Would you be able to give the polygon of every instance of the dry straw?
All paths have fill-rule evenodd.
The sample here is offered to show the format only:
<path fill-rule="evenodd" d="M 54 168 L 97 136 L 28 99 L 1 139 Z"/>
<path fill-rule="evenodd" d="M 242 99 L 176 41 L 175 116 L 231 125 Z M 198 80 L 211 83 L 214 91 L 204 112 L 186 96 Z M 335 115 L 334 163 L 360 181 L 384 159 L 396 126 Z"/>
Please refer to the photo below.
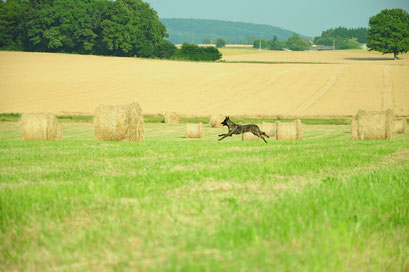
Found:
<path fill-rule="evenodd" d="M 276 133 L 276 139 L 279 140 L 287 140 L 289 141 L 302 140 L 302 125 L 300 120 L 296 120 L 296 121 L 289 123 L 284 123 L 277 121 L 276 124 L 277 128 Z"/>
<path fill-rule="evenodd" d="M 187 138 L 204 138 L 204 132 L 203 123 L 199 122 L 201 123 L 190 124 L 186 124 L 186 134 Z"/>
<path fill-rule="evenodd" d="M 209 123 L 210 127 L 215 128 L 219 128 L 223 127 L 222 122 L 224 121 L 225 117 L 226 116 L 220 115 L 214 115 L 210 117 L 210 121 Z"/>
<path fill-rule="evenodd" d="M 133 141 L 140 142 L 144 141 L 144 121 L 141 107 L 137 102 L 125 105 L 100 105 L 96 108 L 94 118 L 94 127 L 97 140 L 106 141 Z"/>
<path fill-rule="evenodd" d="M 22 115 L 19 123 L 21 130 L 21 140 L 62 140 L 62 130 L 60 125 L 58 122 L 54 113 L 27 113 Z"/>
<path fill-rule="evenodd" d="M 395 133 L 400 134 L 405 134 L 407 130 L 407 123 L 406 119 L 401 119 L 403 120 L 395 120 Z"/>
<path fill-rule="evenodd" d="M 384 111 L 378 111 L 368 112 L 360 110 L 357 115 L 358 129 L 358 139 L 362 140 L 365 139 L 392 139 L 394 135 L 395 129 L 394 115 L 392 110 L 391 109 Z"/>
<path fill-rule="evenodd" d="M 164 116 L 164 122 L 168 124 L 175 124 L 179 123 L 179 119 L 180 119 L 178 114 L 174 112 L 166 112 Z"/>
<path fill-rule="evenodd" d="M 351 121 L 350 139 L 353 140 L 358 140 L 358 124 L 357 120 L 353 119 Z"/>
<path fill-rule="evenodd" d="M 266 133 L 269 137 L 275 139 L 276 135 L 276 131 L 277 129 L 276 123 L 273 123 L 263 122 L 260 128 L 261 130 L 262 131 Z"/>

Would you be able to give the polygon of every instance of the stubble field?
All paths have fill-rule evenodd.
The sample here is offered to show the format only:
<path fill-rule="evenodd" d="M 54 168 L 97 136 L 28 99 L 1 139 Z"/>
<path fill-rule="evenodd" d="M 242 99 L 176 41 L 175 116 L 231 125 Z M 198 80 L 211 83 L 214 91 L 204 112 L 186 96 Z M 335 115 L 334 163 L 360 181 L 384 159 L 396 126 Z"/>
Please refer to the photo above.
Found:
<path fill-rule="evenodd" d="M 366 51 L 326 52 L 271 52 L 243 49 L 224 49 L 224 59 L 228 63 L 202 63 L 75 55 L 38 53 L 0 52 L 0 90 L 2 97 L 0 104 L 0 112 L 29 112 L 48 111 L 60 113 L 81 113 L 92 114 L 98 104 L 123 104 L 134 100 L 140 103 L 145 114 L 162 114 L 168 111 L 174 111 L 186 116 L 209 116 L 213 114 L 221 114 L 247 116 L 288 116 L 339 117 L 355 115 L 359 109 L 374 110 L 393 108 L 396 114 L 409 117 L 409 55 L 403 55 L 401 60 L 393 61 L 387 56 Z"/>

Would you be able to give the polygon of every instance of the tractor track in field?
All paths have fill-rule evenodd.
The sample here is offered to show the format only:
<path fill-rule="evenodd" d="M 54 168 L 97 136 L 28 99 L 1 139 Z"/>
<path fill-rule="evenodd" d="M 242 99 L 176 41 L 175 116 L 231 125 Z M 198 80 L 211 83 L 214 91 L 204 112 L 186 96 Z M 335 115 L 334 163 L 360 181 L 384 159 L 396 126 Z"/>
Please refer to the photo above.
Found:
<path fill-rule="evenodd" d="M 394 90 L 394 86 L 390 71 L 390 66 L 385 64 L 384 69 L 384 74 L 383 72 L 384 80 L 384 87 L 382 93 L 382 109 L 386 110 L 387 109 L 394 109 L 395 107 Z"/>
<path fill-rule="evenodd" d="M 324 95 L 330 91 L 337 81 L 339 76 L 349 65 L 343 65 L 337 67 L 335 72 L 331 75 L 324 85 L 314 92 L 310 98 L 297 106 L 292 110 L 287 113 L 287 115 L 298 115 L 311 107 L 316 103 L 321 100 Z"/>
<path fill-rule="evenodd" d="M 220 107 L 228 105 L 241 100 L 258 93 L 259 92 L 269 87 L 270 87 L 286 74 L 290 72 L 295 70 L 300 67 L 300 65 L 296 65 L 296 66 L 282 70 L 276 73 L 269 79 L 264 82 L 251 90 L 240 94 L 235 96 L 230 99 L 224 101 L 201 109 L 201 112 L 207 112 L 207 111 L 216 109 Z"/>

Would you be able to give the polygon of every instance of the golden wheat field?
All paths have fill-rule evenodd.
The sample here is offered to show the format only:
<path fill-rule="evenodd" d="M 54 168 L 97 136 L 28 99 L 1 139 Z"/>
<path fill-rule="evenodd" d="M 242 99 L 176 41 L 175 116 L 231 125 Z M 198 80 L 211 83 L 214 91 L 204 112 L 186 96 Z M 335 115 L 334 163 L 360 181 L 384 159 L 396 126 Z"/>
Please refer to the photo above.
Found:
<path fill-rule="evenodd" d="M 144 114 L 162 114 L 169 111 L 173 111 L 185 116 L 209 116 L 215 114 L 243 116 L 278 116 L 327 117 L 355 115 L 359 109 L 374 110 L 393 108 L 396 115 L 409 116 L 409 55 L 400 55 L 400 60 L 394 61 L 391 56 L 367 51 L 287 52 L 262 51 L 247 49 L 223 49 L 224 62 L 213 63 L 154 60 L 130 58 L 91 56 L 64 54 L 15 52 L 0 52 L 0 112 L 55 112 L 59 114 L 92 114 L 98 104 L 125 104 L 135 100 L 142 106 Z"/>

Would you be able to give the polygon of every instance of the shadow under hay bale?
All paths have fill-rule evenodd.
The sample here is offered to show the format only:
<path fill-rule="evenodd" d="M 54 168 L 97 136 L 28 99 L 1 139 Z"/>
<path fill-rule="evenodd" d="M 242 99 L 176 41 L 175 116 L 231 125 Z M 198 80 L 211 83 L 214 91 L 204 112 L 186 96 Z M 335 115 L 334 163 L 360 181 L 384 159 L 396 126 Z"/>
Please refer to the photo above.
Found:
<path fill-rule="evenodd" d="M 261 131 L 265 132 L 267 136 L 271 137 L 269 138 L 271 139 L 275 139 L 276 135 L 276 132 L 277 128 L 276 123 L 274 123 L 262 122 L 261 127 L 260 126 Z"/>
<path fill-rule="evenodd" d="M 390 109 L 385 111 L 377 111 L 369 112 L 362 110 L 359 111 L 357 115 L 357 123 L 358 129 L 357 131 L 359 140 L 370 139 L 393 139 L 395 130 L 394 116 L 393 111 Z"/>
<path fill-rule="evenodd" d="M 395 133 L 398 134 L 405 134 L 407 130 L 407 123 L 406 119 L 401 119 L 403 120 L 395 120 L 394 129 L 395 127 Z"/>
<path fill-rule="evenodd" d="M 356 140 L 360 139 L 358 137 L 358 124 L 357 120 L 353 119 L 352 118 L 350 125 L 350 139 L 352 140 Z"/>
<path fill-rule="evenodd" d="M 61 127 L 56 118 L 55 114 L 51 113 L 27 113 L 22 115 L 19 123 L 21 130 L 21 140 L 62 140 L 62 131 Z"/>
<path fill-rule="evenodd" d="M 300 120 L 297 120 L 290 123 L 284 123 L 277 121 L 276 124 L 276 139 L 279 140 L 284 140 L 291 141 L 302 140 L 302 125 Z"/>
<path fill-rule="evenodd" d="M 164 116 L 164 122 L 168 124 L 178 124 L 180 119 L 180 118 L 178 114 L 174 112 L 166 112 Z"/>
<path fill-rule="evenodd" d="M 144 141 L 144 121 L 141 107 L 137 102 L 125 105 L 100 105 L 96 108 L 94 118 L 94 124 L 96 139 L 102 141 L 131 141 L 140 142 Z"/>
<path fill-rule="evenodd" d="M 225 117 L 226 116 L 220 115 L 214 115 L 210 117 L 210 119 L 209 123 L 210 127 L 215 128 L 221 128 L 223 127 L 222 122 L 224 121 Z"/>
<path fill-rule="evenodd" d="M 187 138 L 204 138 L 204 131 L 203 124 L 201 121 L 200 123 L 190 124 L 186 124 L 186 134 Z"/>

